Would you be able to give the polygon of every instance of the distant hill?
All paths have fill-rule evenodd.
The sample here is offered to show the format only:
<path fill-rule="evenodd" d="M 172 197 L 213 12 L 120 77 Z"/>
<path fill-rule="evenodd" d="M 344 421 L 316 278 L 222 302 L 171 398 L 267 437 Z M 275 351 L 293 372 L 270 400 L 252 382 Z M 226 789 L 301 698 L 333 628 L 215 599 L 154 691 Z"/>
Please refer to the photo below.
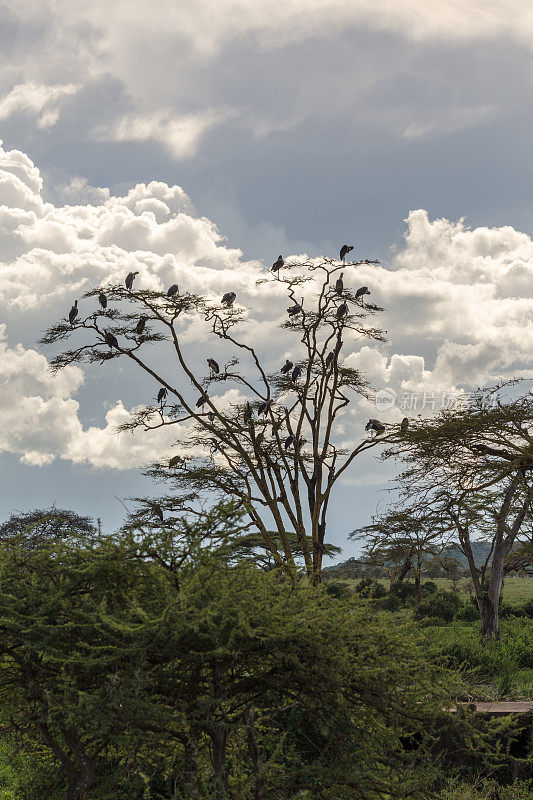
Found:
<path fill-rule="evenodd" d="M 380 577 L 379 573 L 384 572 L 378 567 L 367 565 L 364 557 L 360 558 L 352 557 L 343 562 L 331 566 L 325 567 L 323 571 L 325 579 L 338 578 L 347 578 L 351 577 L 356 578 L 366 575 L 373 577 Z M 490 553 L 490 546 L 487 542 L 475 541 L 471 545 L 476 566 L 483 564 Z M 468 568 L 468 563 L 466 558 L 457 546 L 453 544 L 444 549 L 445 555 L 449 558 L 456 560 L 460 566 L 466 571 Z"/>
<path fill-rule="evenodd" d="M 476 566 L 479 566 L 485 562 L 490 552 L 490 543 L 478 541 L 473 541 L 471 545 Z M 468 564 L 467 559 L 456 545 L 450 545 L 445 551 L 447 556 L 454 559 L 467 570 Z"/>

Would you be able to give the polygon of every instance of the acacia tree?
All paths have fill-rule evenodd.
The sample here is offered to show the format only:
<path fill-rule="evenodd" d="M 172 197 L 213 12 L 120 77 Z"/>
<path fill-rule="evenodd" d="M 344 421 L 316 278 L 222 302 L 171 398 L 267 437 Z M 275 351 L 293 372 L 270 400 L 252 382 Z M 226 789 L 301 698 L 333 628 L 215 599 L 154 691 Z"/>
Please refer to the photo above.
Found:
<path fill-rule="evenodd" d="M 95 544 L 97 536 L 89 520 L 72 512 L 49 509 L 44 512 L 36 511 L 10 518 L 0 529 L 0 569 L 2 576 L 0 591 L 0 697 L 3 710 L 1 734 L 16 736 L 20 747 L 34 751 L 36 739 L 53 755 L 60 769 L 60 782 L 65 784 L 66 800 L 84 800 L 95 782 L 95 758 L 108 746 L 111 726 L 95 711 L 96 703 L 85 705 L 87 696 L 98 694 L 103 708 L 109 708 L 114 698 L 109 675 L 121 659 L 114 654 L 115 642 L 109 639 L 105 645 L 98 627 L 98 607 L 103 591 L 106 597 L 119 594 L 122 605 L 132 582 L 132 568 L 118 575 L 107 559 L 97 557 Z M 88 660 L 80 640 L 89 629 L 98 645 L 98 658 Z"/>
<path fill-rule="evenodd" d="M 375 516 L 370 524 L 354 531 L 350 536 L 362 539 L 366 542 L 364 550 L 365 563 L 381 567 L 389 576 L 392 582 L 402 582 L 408 575 L 412 575 L 416 589 L 417 601 L 421 600 L 421 575 L 437 564 L 442 564 L 445 557 L 444 551 L 448 542 L 445 534 L 439 525 L 415 508 L 400 508 L 388 513 Z"/>
<path fill-rule="evenodd" d="M 24 536 L 25 546 L 29 549 L 35 548 L 47 541 L 67 539 L 73 541 L 95 533 L 96 529 L 92 519 L 72 511 L 51 506 L 50 508 L 34 510 L 11 515 L 7 520 L 0 524 L 0 543 L 8 541 L 13 537 Z"/>
<path fill-rule="evenodd" d="M 171 442 L 179 432 L 178 453 L 168 462 L 156 461 L 148 473 L 156 479 L 169 480 L 173 490 L 155 507 L 153 503 L 144 503 L 144 514 L 181 511 L 196 513 L 195 501 L 207 493 L 219 500 L 235 499 L 242 505 L 278 566 L 294 575 L 295 567 L 293 540 L 296 536 L 308 576 L 319 582 L 324 551 L 328 508 L 334 487 L 356 457 L 387 437 L 375 431 L 368 434 L 342 430 L 342 415 L 353 396 L 369 397 L 371 390 L 361 373 L 341 362 L 343 338 L 384 341 L 383 331 L 368 324 L 368 319 L 383 309 L 364 301 L 365 293 L 347 288 L 338 280 L 341 270 L 355 282 L 357 265 L 377 262 L 364 261 L 345 265 L 326 259 L 319 262 L 293 263 L 261 280 L 275 297 L 282 286 L 290 302 L 289 317 L 280 327 L 293 338 L 292 362 L 288 358 L 285 370 L 267 373 L 260 352 L 261 340 L 250 344 L 244 328 L 248 310 L 234 302 L 234 293 L 229 293 L 221 300 L 189 293 L 166 293 L 113 286 L 89 290 L 84 299 L 96 299 L 104 290 L 108 306 L 52 326 L 40 341 L 50 345 L 84 333 L 86 340 L 53 358 L 52 370 L 82 362 L 106 364 L 125 358 L 154 379 L 161 388 L 159 405 L 147 405 L 123 428 L 152 430 L 167 427 Z M 185 330 L 202 319 L 213 341 L 219 340 L 224 343 L 225 366 L 212 362 L 208 375 L 197 372 L 182 343 Z M 217 387 L 238 388 L 240 401 L 229 406 L 212 396 Z M 148 347 L 165 342 L 167 357 L 163 365 Z M 351 443 L 339 444 L 339 433 Z M 284 342 L 282 353 L 290 352 Z"/>
<path fill-rule="evenodd" d="M 501 399 L 499 393 L 503 385 L 477 394 L 468 407 L 443 411 L 434 418 L 420 421 L 403 432 L 397 443 L 382 456 L 399 458 L 406 466 L 399 480 L 401 491 L 400 505 L 407 502 L 442 536 L 448 538 L 452 532 L 467 560 L 481 620 L 482 640 L 498 638 L 498 606 L 504 575 L 519 564 L 522 569 L 530 556 L 533 492 L 533 437 L 530 432 L 533 421 L 533 396 L 529 393 L 514 399 Z M 484 564 L 475 564 L 472 543 L 480 539 L 490 542 L 490 550 Z"/>
<path fill-rule="evenodd" d="M 365 609 L 337 600 L 300 581 L 296 586 L 258 564 L 235 544 L 241 534 L 238 508 L 214 508 L 202 521 L 191 527 L 186 519 L 172 531 L 155 530 L 146 538 L 132 527 L 116 537 L 98 534 L 75 538 L 45 537 L 29 548 L 23 533 L 0 541 L 0 736 L 12 735 L 22 752 L 41 752 L 38 740 L 54 757 L 36 770 L 24 797 L 76 800 L 137 800 L 141 797 L 165 800 L 273 800 L 317 795 L 326 800 L 372 800 L 433 797 L 438 768 L 434 750 L 435 736 L 444 728 L 463 729 L 462 719 L 445 714 L 459 688 L 455 679 L 425 657 L 405 625 L 390 627 L 384 619 L 369 619 Z"/>

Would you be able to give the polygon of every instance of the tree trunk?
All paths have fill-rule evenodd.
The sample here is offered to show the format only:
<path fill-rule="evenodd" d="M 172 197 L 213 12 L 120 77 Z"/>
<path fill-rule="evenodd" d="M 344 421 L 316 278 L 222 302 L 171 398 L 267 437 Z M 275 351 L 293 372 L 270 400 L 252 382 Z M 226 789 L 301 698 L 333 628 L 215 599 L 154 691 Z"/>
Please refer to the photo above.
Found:
<path fill-rule="evenodd" d="M 202 664 L 196 663 L 192 668 L 188 686 L 189 697 L 187 707 L 187 717 L 189 724 L 189 729 L 184 744 L 184 770 L 183 793 L 185 800 L 199 800 L 198 773 L 198 744 L 200 736 L 198 725 L 199 710 L 198 701 L 202 676 Z"/>
<path fill-rule="evenodd" d="M 184 770 L 183 793 L 185 800 L 199 800 L 198 774 L 197 753 L 197 742 L 190 734 L 184 749 Z"/>
<path fill-rule="evenodd" d="M 322 581 L 322 562 L 323 552 L 321 547 L 318 543 L 313 546 L 313 571 L 311 577 L 311 581 L 313 585 L 318 586 Z"/>
<path fill-rule="evenodd" d="M 65 740 L 74 756 L 77 768 L 67 771 L 68 788 L 67 789 L 67 800 L 85 800 L 86 794 L 93 786 L 95 781 L 94 776 L 94 768 L 78 735 L 72 728 L 64 732 Z"/>
<path fill-rule="evenodd" d="M 71 780 L 69 776 L 66 796 L 66 800 L 85 800 L 88 791 L 92 786 L 94 782 L 93 778 L 86 775 L 75 774 Z"/>
<path fill-rule="evenodd" d="M 493 639 L 498 639 L 499 633 L 499 616 L 498 612 L 500 596 L 503 583 L 504 571 L 504 563 L 508 548 L 506 548 L 501 531 L 497 531 L 487 592 L 478 603 L 481 619 L 482 628 L 481 630 L 482 640 L 487 641 Z"/>
<path fill-rule="evenodd" d="M 414 570 L 414 582 L 415 588 L 416 600 L 417 606 L 421 601 L 421 579 L 419 569 Z"/>
<path fill-rule="evenodd" d="M 394 578 L 394 582 L 401 583 L 403 582 L 412 566 L 411 561 L 411 556 L 408 556 L 400 568 L 397 574 Z"/>
<path fill-rule="evenodd" d="M 51 732 L 46 722 L 41 721 L 37 724 L 44 744 L 51 750 L 61 763 L 67 783 L 66 800 L 85 800 L 88 791 L 93 787 L 95 782 L 93 765 L 84 748 L 79 737 L 73 728 L 63 729 L 62 733 L 71 755 L 62 748 Z"/>
<path fill-rule="evenodd" d="M 224 726 L 216 726 L 215 730 L 211 732 L 213 764 L 215 791 L 215 800 L 225 800 L 229 797 L 227 768 L 226 757 L 226 748 L 229 732 Z"/>
<path fill-rule="evenodd" d="M 498 612 L 499 600 L 503 578 L 503 566 L 510 544 L 504 544 L 502 532 L 498 527 L 496 534 L 489 583 L 486 591 L 479 577 L 479 573 L 474 561 L 469 534 L 466 529 L 459 528 L 461 548 L 467 559 L 481 621 L 481 639 L 483 643 L 498 638 L 499 630 L 499 621 Z"/>
<path fill-rule="evenodd" d="M 265 796 L 265 779 L 262 762 L 260 756 L 255 733 L 254 718 L 255 713 L 253 708 L 246 713 L 247 727 L 247 733 L 248 747 L 255 779 L 254 786 L 254 800 L 264 800 Z"/>
<path fill-rule="evenodd" d="M 478 608 L 480 613 L 481 621 L 481 635 L 483 643 L 492 639 L 498 639 L 499 633 L 499 624 L 498 605 L 499 597 L 490 596 L 487 594 L 477 599 Z"/>
<path fill-rule="evenodd" d="M 316 539 L 313 543 L 313 568 L 312 581 L 313 585 L 319 585 L 322 581 L 322 566 L 324 550 L 324 542 L 326 530 L 326 525 L 325 520 L 321 520 L 318 524 Z"/>

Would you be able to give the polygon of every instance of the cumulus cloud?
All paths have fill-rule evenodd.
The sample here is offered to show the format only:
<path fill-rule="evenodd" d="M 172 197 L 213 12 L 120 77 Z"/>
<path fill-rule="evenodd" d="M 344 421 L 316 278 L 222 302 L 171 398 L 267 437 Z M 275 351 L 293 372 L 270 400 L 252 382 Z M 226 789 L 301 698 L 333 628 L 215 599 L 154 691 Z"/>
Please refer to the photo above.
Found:
<path fill-rule="evenodd" d="M 163 456 L 171 450 L 167 437 L 154 432 L 146 436 L 126 433 L 117 433 L 117 427 L 130 419 L 135 409 L 127 411 L 121 402 L 116 403 L 106 414 L 104 426 L 83 428 L 78 415 L 79 403 L 73 398 L 83 382 L 83 373 L 77 366 L 69 366 L 55 377 L 50 374 L 46 357 L 32 349 L 24 349 L 20 343 L 12 349 L 7 345 L 5 324 L 0 326 L 0 451 L 18 454 L 22 463 L 42 467 L 60 457 L 76 463 L 86 463 L 99 467 L 126 469 L 148 463 L 154 458 L 154 451 Z"/>
<path fill-rule="evenodd" d="M 44 314 L 48 320 L 64 316 L 75 298 L 94 285 L 121 282 L 129 270 L 139 270 L 138 287 L 161 289 L 177 281 L 182 289 L 218 297 L 231 287 L 248 316 L 242 332 L 245 341 L 258 343 L 268 369 L 276 369 L 285 357 L 299 357 L 297 340 L 282 338 L 277 326 L 285 317 L 286 298 L 279 283 L 256 284 L 266 268 L 257 261 L 244 261 L 240 250 L 228 247 L 213 221 L 199 215 L 183 188 L 156 181 L 139 184 L 120 197 L 103 188 L 95 189 L 79 179 L 65 186 L 62 194 L 73 202 L 59 206 L 43 201 L 40 171 L 23 152 L 0 150 L 0 216 L 3 261 L 0 265 L 0 307 L 23 315 Z M 423 209 L 409 213 L 404 243 L 395 253 L 390 268 L 368 265 L 346 269 L 345 282 L 351 286 L 368 285 L 373 300 L 386 308 L 383 323 L 390 337 L 386 345 L 346 337 L 343 354 L 347 364 L 363 371 L 375 388 L 392 390 L 398 399 L 405 393 L 437 397 L 481 385 L 499 377 L 532 376 L 530 357 L 533 344 L 533 303 L 530 290 L 533 277 L 533 240 L 512 227 L 470 229 L 463 221 L 431 220 Z M 101 424 L 82 424 L 78 396 L 85 378 L 79 367 L 70 367 L 53 379 L 47 369 L 47 358 L 31 345 L 10 347 L 4 325 L 0 340 L 0 450 L 17 454 L 29 464 L 47 464 L 55 458 L 119 469 L 135 467 L 171 450 L 167 432 L 116 434 L 116 427 L 127 421 L 136 410 L 121 399 L 113 402 Z M 206 326 L 200 319 L 184 319 L 182 336 L 193 361 L 205 363 Z M 377 415 L 369 402 L 363 400 L 347 409 L 341 433 L 347 442 L 361 433 L 363 417 Z M 405 413 L 398 403 L 386 412 L 390 421 Z M 218 399 L 219 404 L 237 402 L 230 391 Z M 104 386 L 100 387 L 99 407 L 108 400 Z M 216 350 L 213 354 L 222 361 L 233 354 Z M 285 256 L 289 259 L 305 259 L 305 254 Z M 304 290 L 306 299 L 313 290 L 309 285 Z"/>
<path fill-rule="evenodd" d="M 60 184 L 55 187 L 56 194 L 62 199 L 72 205 L 99 205 L 110 199 L 110 192 L 108 188 L 94 187 L 89 184 L 86 178 L 79 176 L 74 176 L 66 183 Z"/>
<path fill-rule="evenodd" d="M 6 326 L 0 323 L 0 452 L 9 452 L 19 455 L 21 462 L 32 466 L 44 466 L 60 458 L 76 463 L 121 470 L 137 468 L 179 452 L 179 443 L 185 438 L 186 426 L 175 426 L 171 442 L 165 429 L 148 432 L 117 432 L 119 427 L 129 422 L 140 407 L 126 409 L 120 400 L 106 411 L 104 425 L 84 427 L 79 418 L 79 402 L 73 398 L 83 383 L 83 372 L 76 366 L 69 366 L 55 376 L 50 373 L 45 356 L 32 349 L 26 349 L 19 343 L 13 348 L 8 347 Z M 218 406 L 222 409 L 243 400 L 234 389 L 218 397 L 213 394 Z"/>

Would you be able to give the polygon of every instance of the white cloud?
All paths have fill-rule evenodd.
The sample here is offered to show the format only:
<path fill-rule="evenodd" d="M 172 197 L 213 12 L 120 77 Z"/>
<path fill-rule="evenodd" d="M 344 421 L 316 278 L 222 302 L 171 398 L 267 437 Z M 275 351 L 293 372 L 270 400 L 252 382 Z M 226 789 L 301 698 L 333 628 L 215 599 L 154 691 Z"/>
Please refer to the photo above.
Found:
<path fill-rule="evenodd" d="M 94 187 L 89 184 L 86 178 L 79 176 L 74 176 L 68 183 L 60 184 L 55 187 L 56 192 L 60 198 L 66 201 L 71 205 L 84 204 L 95 205 L 99 205 L 110 199 L 110 191 L 106 188 Z"/>
<path fill-rule="evenodd" d="M 140 0 L 117 0 L 112 4 L 99 0 L 89 3 L 35 0 L 29 13 L 27 6 L 8 0 L 7 5 L 21 32 L 15 44 L 4 57 L 4 98 L 0 102 L 0 119 L 22 111 L 36 116 L 38 125 L 44 128 L 57 124 L 63 100 L 85 88 L 91 96 L 97 81 L 111 81 L 121 89 L 119 105 L 103 91 L 96 126 L 89 105 L 77 106 L 80 117 L 86 112 L 82 136 L 107 141 L 152 141 L 162 144 L 176 160 L 195 156 L 205 132 L 231 118 L 260 136 L 292 129 L 310 117 L 331 118 L 352 113 L 354 119 L 370 118 L 410 140 L 461 130 L 489 118 L 498 108 L 490 97 L 471 103 L 471 94 L 463 98 L 451 76 L 444 92 L 438 86 L 421 110 L 413 100 L 391 93 L 386 113 L 382 113 L 374 98 L 399 75 L 431 85 L 410 56 L 393 65 L 379 53 L 353 54 L 328 75 L 328 65 L 315 58 L 318 68 L 305 56 L 300 69 L 276 72 L 271 63 L 284 58 L 293 66 L 291 49 L 303 43 L 344 38 L 354 31 L 384 33 L 422 48 L 434 43 L 466 47 L 485 42 L 512 42 L 512 46 L 533 50 L 533 17 L 528 0 L 473 0 L 469 4 L 450 0 L 428 3 L 423 0 L 380 0 L 263 0 L 254 4 L 246 0 L 198 0 L 194 4 L 183 0 L 164 0 L 150 6 Z M 238 49 L 242 51 L 239 68 L 230 67 L 226 83 L 219 82 L 218 67 Z M 253 61 L 259 54 L 265 57 L 260 86 L 254 87 L 258 77 Z M 231 91 L 236 82 L 243 88 L 243 102 Z M 206 83 L 205 70 L 212 70 L 211 79 Z M 284 83 L 280 94 L 278 84 L 282 75 Z M 245 80 L 251 63 L 250 84 Z"/>
<path fill-rule="evenodd" d="M 190 43 L 200 55 L 212 55 L 221 47 L 245 35 L 253 36 L 264 49 L 273 49 L 311 37 L 328 37 L 337 34 L 348 26 L 361 25 L 375 30 L 399 33 L 412 40 L 439 40 L 452 41 L 488 39 L 513 37 L 516 41 L 533 43 L 533 17 L 528 0 L 495 0 L 489 4 L 482 0 L 473 0 L 467 5 L 456 0 L 442 0 L 437 4 L 429 4 L 421 0 L 382 0 L 379 4 L 369 0 L 267 0 L 251 5 L 248 0 L 221 0 L 217 3 L 207 0 L 200 0 L 192 5 L 184 0 L 165 0 L 154 7 L 148 7 L 140 0 L 117 0 L 112 8 L 102 0 L 97 0 L 81 10 L 78 4 L 68 4 L 64 0 L 57 5 L 61 15 L 69 21 L 79 14 L 106 33 L 103 53 L 108 61 L 123 62 L 126 44 L 152 41 L 156 34 L 167 44 L 174 33 Z M 158 56 L 157 47 L 152 44 L 154 59 Z"/>
<path fill-rule="evenodd" d="M 59 118 L 59 103 L 64 97 L 74 95 L 80 87 L 74 84 L 62 85 L 45 85 L 32 82 L 17 85 L 0 100 L 0 120 L 4 120 L 17 113 L 29 113 L 38 117 L 38 126 L 42 128 L 53 126 Z"/>
<path fill-rule="evenodd" d="M 182 289 L 218 297 L 230 288 L 238 293 L 237 303 L 250 310 L 242 332 L 245 341 L 257 343 L 269 369 L 274 369 L 287 357 L 298 357 L 300 344 L 276 326 L 284 319 L 287 300 L 279 283 L 255 284 L 265 273 L 262 264 L 243 260 L 241 251 L 227 247 L 214 222 L 198 216 L 183 188 L 159 182 L 137 185 L 123 196 L 113 196 L 105 189 L 92 189 L 82 179 L 65 187 L 64 195 L 72 194 L 75 205 L 56 206 L 41 199 L 42 183 L 37 167 L 21 152 L 0 150 L 0 219 L 3 261 L 0 265 L 0 306 L 18 311 L 19 320 L 39 315 L 49 321 L 64 316 L 76 298 L 93 285 L 121 282 L 129 270 L 139 270 L 137 286 L 161 289 L 176 281 Z M 404 244 L 396 253 L 390 269 L 367 265 L 345 269 L 345 284 L 370 286 L 372 300 L 386 307 L 383 323 L 391 341 L 384 346 L 346 337 L 343 353 L 348 364 L 361 370 L 376 388 L 391 387 L 399 398 L 403 392 L 440 394 L 519 374 L 533 376 L 530 359 L 533 346 L 533 240 L 510 227 L 469 229 L 464 221 L 430 220 L 425 210 L 410 212 Z M 135 411 L 115 400 L 102 424 L 82 425 L 77 397 L 84 375 L 74 366 L 54 378 L 47 372 L 47 359 L 30 345 L 9 348 L 3 328 L 0 349 L 0 450 L 16 453 L 31 464 L 45 464 L 57 457 L 100 467 L 131 468 L 151 460 L 157 454 L 171 452 L 167 431 L 116 435 L 115 428 Z M 203 320 L 183 317 L 183 342 L 192 358 L 204 363 L 208 332 Z M 375 416 L 370 403 L 352 404 L 344 417 L 342 435 L 347 441 L 361 434 L 363 416 Z M 213 354 L 223 363 L 234 354 L 212 342 Z M 392 421 L 405 413 L 396 405 L 386 418 Z M 236 402 L 229 392 L 219 402 Z M 303 294 L 309 298 L 313 286 L 307 285 Z M 98 402 L 106 403 L 105 386 Z"/>
<path fill-rule="evenodd" d="M 0 453 L 9 452 L 19 455 L 21 462 L 36 466 L 44 466 L 59 458 L 100 468 L 123 469 L 137 468 L 179 452 L 174 440 L 182 441 L 186 426 L 181 429 L 174 426 L 172 441 L 165 430 L 149 432 L 117 432 L 118 427 L 129 422 L 140 406 L 127 410 L 119 400 L 105 413 L 105 425 L 84 428 L 79 419 L 79 403 L 71 397 L 78 391 L 83 381 L 83 372 L 76 366 L 69 366 L 55 376 L 50 373 L 46 357 L 32 349 L 24 349 L 20 343 L 11 350 L 7 344 L 5 325 L 0 324 Z M 217 405 L 222 409 L 242 400 L 234 389 L 217 398 Z"/>
<path fill-rule="evenodd" d="M 232 116 L 232 112 L 228 110 L 212 109 L 206 109 L 199 112 L 177 116 L 173 111 L 160 111 L 147 115 L 126 115 L 110 126 L 100 126 L 95 129 L 95 137 L 102 141 L 155 141 L 164 144 L 172 156 L 177 159 L 189 158 L 196 154 L 201 138 L 206 132 Z"/>

